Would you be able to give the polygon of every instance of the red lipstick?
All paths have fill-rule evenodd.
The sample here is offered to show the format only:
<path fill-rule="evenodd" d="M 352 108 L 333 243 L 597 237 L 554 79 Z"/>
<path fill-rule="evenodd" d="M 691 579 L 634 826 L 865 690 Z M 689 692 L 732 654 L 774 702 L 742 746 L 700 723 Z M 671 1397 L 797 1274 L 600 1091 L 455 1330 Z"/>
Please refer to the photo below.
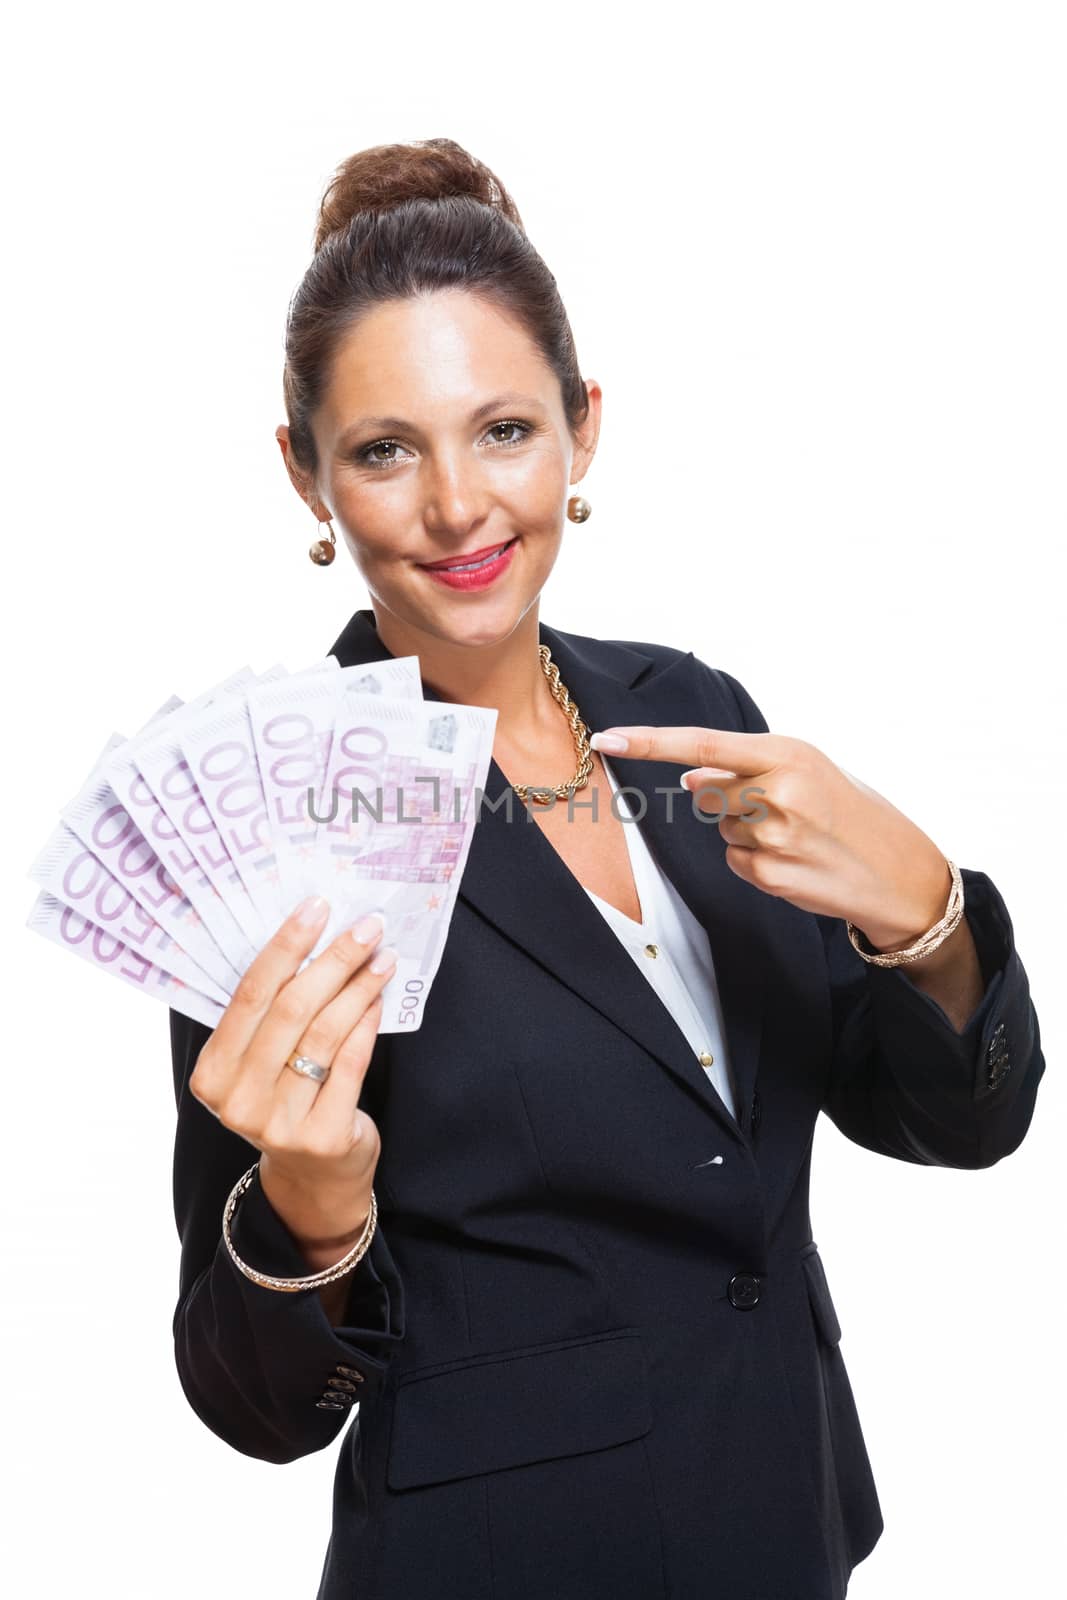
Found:
<path fill-rule="evenodd" d="M 505 543 L 487 547 L 436 563 L 418 564 L 435 579 L 453 589 L 478 590 L 488 587 L 508 568 L 518 536 Z"/>

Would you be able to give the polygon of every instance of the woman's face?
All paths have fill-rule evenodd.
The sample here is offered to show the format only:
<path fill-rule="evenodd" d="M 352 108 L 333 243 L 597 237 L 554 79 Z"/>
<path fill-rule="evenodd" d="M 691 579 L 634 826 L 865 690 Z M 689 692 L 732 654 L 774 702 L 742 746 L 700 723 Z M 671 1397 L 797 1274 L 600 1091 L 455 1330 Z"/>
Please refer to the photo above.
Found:
<path fill-rule="evenodd" d="M 408 625 L 452 643 L 491 644 L 507 637 L 540 594 L 559 551 L 569 495 L 590 465 L 599 429 L 601 389 L 589 382 L 590 412 L 579 440 L 573 439 L 565 419 L 558 380 L 521 326 L 466 291 L 446 291 L 378 306 L 347 335 L 337 350 L 327 391 L 312 423 L 320 465 L 313 485 L 301 479 L 288 455 L 287 428 L 277 430 L 291 476 L 314 509 L 329 512 L 376 603 Z M 449 584 L 431 575 L 425 564 L 479 558 L 488 548 L 512 543 L 507 559 Z"/>

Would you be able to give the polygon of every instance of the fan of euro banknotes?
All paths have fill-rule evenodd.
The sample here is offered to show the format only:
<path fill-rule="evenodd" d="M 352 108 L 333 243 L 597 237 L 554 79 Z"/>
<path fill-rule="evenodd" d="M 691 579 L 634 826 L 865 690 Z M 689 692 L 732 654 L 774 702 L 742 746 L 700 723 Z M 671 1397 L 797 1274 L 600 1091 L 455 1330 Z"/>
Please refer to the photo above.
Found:
<path fill-rule="evenodd" d="M 364 913 L 380 909 L 399 960 L 384 992 L 380 1033 L 417 1028 L 441 958 L 488 771 L 497 710 L 424 699 L 416 655 L 343 668 L 329 656 L 296 674 L 279 665 L 259 676 L 246 666 L 190 703 L 171 697 L 132 738 L 112 734 L 28 872 L 40 888 L 26 925 L 72 953 L 208 1027 L 216 1026 L 243 972 L 288 914 L 310 895 L 323 894 L 330 903 L 330 917 L 308 960 Z"/>

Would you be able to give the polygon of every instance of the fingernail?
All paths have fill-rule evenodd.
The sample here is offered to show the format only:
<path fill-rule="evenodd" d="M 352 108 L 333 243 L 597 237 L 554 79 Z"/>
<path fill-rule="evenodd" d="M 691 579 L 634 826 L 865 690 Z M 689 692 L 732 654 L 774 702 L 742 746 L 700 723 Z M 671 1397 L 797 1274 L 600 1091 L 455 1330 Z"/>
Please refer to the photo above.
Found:
<path fill-rule="evenodd" d="M 630 741 L 624 736 L 612 733 L 595 732 L 590 739 L 590 745 L 594 749 L 608 753 L 624 753 L 628 747 Z"/>
<path fill-rule="evenodd" d="M 679 781 L 682 785 L 688 788 L 697 788 L 706 785 L 710 787 L 717 787 L 716 779 L 733 779 L 738 775 L 727 769 L 723 769 L 711 767 L 703 767 L 696 769 L 691 769 L 681 774 Z M 688 778 L 699 778 L 699 782 L 692 785 L 685 783 Z"/>
<path fill-rule="evenodd" d="M 296 912 L 296 920 L 306 927 L 318 922 L 328 909 L 328 901 L 324 896 L 315 895 L 308 898 L 299 905 Z"/>
<path fill-rule="evenodd" d="M 388 971 L 395 965 L 397 958 L 397 950 L 392 947 L 385 947 L 377 952 L 370 964 L 369 970 L 376 975 L 380 975 Z"/>
<path fill-rule="evenodd" d="M 352 928 L 352 935 L 358 942 L 366 944 L 371 942 L 384 931 L 385 921 L 383 913 L 375 911 L 361 918 Z"/>

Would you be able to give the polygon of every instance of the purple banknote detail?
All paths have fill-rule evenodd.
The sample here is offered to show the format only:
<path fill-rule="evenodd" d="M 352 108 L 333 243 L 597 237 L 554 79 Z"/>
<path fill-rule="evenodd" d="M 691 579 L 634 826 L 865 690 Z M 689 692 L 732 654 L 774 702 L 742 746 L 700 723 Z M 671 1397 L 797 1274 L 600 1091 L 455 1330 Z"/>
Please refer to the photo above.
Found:
<path fill-rule="evenodd" d="M 242 889 L 257 917 L 258 928 L 252 941 L 258 950 L 274 933 L 284 918 L 277 853 L 270 823 L 246 694 L 242 691 L 181 722 L 177 738 L 196 787 L 238 878 L 219 893 L 238 896 Z M 329 656 L 295 679 L 332 677 L 339 669 L 336 659 Z M 276 680 L 293 682 L 293 677 Z"/>
<path fill-rule="evenodd" d="M 398 948 L 398 968 L 384 989 L 380 1032 L 418 1029 L 441 960 L 491 758 L 497 715 L 493 708 L 424 700 L 417 656 L 343 667 L 330 655 L 295 675 L 278 665 L 258 679 L 247 667 L 187 704 L 171 696 L 131 741 L 113 734 L 30 870 L 42 889 L 27 926 L 209 1027 L 215 1027 L 239 978 L 299 899 L 320 892 L 331 902 L 328 923 L 307 961 L 368 910 L 383 911 L 386 942 Z"/>
<path fill-rule="evenodd" d="M 360 664 L 340 670 L 331 676 L 305 674 L 247 688 L 246 696 L 277 867 L 281 916 L 286 916 L 306 897 L 317 892 L 315 840 L 334 725 L 341 696 L 358 685 L 359 692 L 385 698 L 421 699 L 418 657 L 411 656 L 373 665 Z"/>
<path fill-rule="evenodd" d="M 189 955 L 113 875 L 65 823 L 60 822 L 30 868 L 29 876 L 43 889 L 99 927 L 111 933 L 131 949 L 143 953 L 155 965 L 225 1006 L 233 990 L 222 989 Z"/>
<path fill-rule="evenodd" d="M 115 754 L 101 771 L 134 822 L 193 905 L 232 969 L 241 974 L 254 957 L 258 946 L 241 925 L 231 900 L 226 899 L 212 875 L 226 883 L 226 855 L 208 814 L 192 794 L 185 803 L 158 794 L 137 763 L 137 753 L 163 744 L 158 758 L 165 771 L 168 762 L 174 770 L 181 753 L 165 745 L 181 722 L 240 692 L 240 684 L 253 676 L 243 671 L 188 703 Z M 180 793 L 187 780 L 178 775 L 177 788 Z M 184 815 L 187 821 L 188 838 L 179 824 Z"/>
<path fill-rule="evenodd" d="M 98 926 L 42 889 L 26 921 L 26 927 L 91 964 L 212 1029 L 217 1026 L 225 1008 L 182 982 L 172 974 L 157 967 L 145 955 L 131 949 L 110 932 Z"/>
<path fill-rule="evenodd" d="M 398 949 L 397 968 L 384 990 L 380 1033 L 418 1028 L 432 981 L 438 968 L 477 817 L 474 792 L 483 786 L 491 757 L 497 710 L 435 701 L 403 701 L 346 693 L 339 703 L 316 842 L 316 881 L 331 905 L 329 920 L 311 956 L 365 912 L 379 909 L 385 918 L 384 940 Z"/>
<path fill-rule="evenodd" d="M 84 845 L 188 954 L 192 961 L 221 988 L 230 994 L 240 974 L 228 960 L 192 902 L 158 856 L 106 779 L 94 770 L 77 795 L 62 809 L 61 818 Z"/>
<path fill-rule="evenodd" d="M 199 773 L 193 772 L 181 741 L 209 722 L 213 725 L 228 715 L 244 715 L 243 691 L 237 691 L 199 709 L 185 708 L 134 745 L 134 764 L 240 926 L 251 948 L 259 949 L 270 934 L 260 910 L 250 896 L 234 854 L 233 839 L 219 825 L 215 807 L 210 803 Z"/>

